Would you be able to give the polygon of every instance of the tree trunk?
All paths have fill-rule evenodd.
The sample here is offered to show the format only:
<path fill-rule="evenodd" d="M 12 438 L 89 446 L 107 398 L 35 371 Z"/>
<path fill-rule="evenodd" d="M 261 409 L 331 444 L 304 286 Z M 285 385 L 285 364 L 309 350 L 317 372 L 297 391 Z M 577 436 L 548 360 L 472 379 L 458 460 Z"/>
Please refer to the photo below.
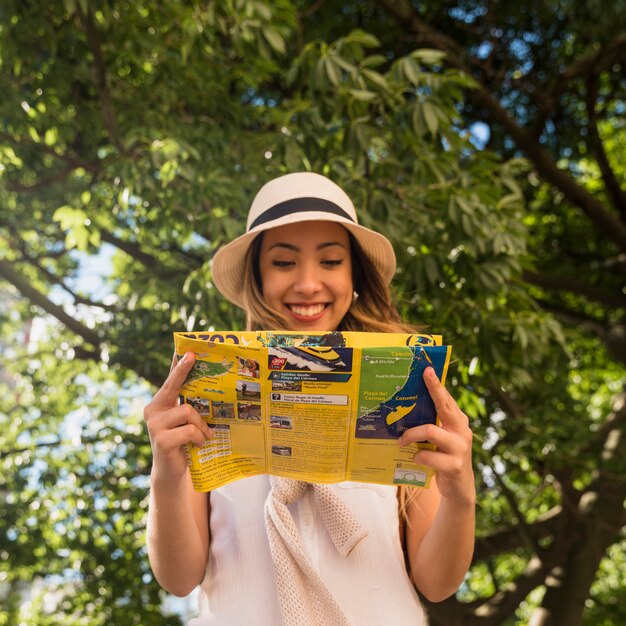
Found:
<path fill-rule="evenodd" d="M 585 603 L 590 594 L 590 589 L 597 575 L 599 564 L 609 547 L 617 540 L 624 521 L 624 502 L 626 491 L 620 450 L 626 428 L 621 419 L 616 419 L 616 426 L 607 435 L 602 453 L 603 470 L 580 500 L 574 533 L 582 539 L 573 544 L 564 567 L 556 567 L 546 579 L 546 591 L 541 607 L 535 611 L 528 626 L 579 626 L 582 622 Z M 626 409 L 623 405 L 617 413 L 623 413 Z M 615 476 L 622 476 L 621 480 L 615 480 Z"/>

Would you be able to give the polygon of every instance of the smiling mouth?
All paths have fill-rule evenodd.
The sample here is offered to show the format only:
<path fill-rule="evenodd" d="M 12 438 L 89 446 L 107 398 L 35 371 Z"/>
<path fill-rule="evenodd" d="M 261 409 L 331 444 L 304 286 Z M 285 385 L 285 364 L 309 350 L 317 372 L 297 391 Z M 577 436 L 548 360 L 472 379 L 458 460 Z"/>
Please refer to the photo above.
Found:
<path fill-rule="evenodd" d="M 303 317 L 314 317 L 320 315 L 325 309 L 329 305 L 320 303 L 318 304 L 307 305 L 293 304 L 288 304 L 286 305 L 292 313 L 298 316 Z"/>

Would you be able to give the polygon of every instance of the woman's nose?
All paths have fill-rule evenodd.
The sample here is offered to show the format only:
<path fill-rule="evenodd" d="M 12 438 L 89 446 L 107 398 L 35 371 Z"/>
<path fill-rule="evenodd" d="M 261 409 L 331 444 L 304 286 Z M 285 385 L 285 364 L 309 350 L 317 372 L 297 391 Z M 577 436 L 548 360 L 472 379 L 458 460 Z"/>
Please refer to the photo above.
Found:
<path fill-rule="evenodd" d="M 311 294 L 315 293 L 321 289 L 321 278 L 319 274 L 319 268 L 313 264 L 306 263 L 299 266 L 294 287 L 298 293 L 307 294 Z"/>

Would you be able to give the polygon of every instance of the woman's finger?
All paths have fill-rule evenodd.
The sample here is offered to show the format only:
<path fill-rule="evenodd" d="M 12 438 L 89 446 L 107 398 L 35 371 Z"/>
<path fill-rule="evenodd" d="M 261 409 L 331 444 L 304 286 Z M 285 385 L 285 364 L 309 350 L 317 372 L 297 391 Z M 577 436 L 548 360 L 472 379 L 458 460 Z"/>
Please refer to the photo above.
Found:
<path fill-rule="evenodd" d="M 161 431 L 175 429 L 189 424 L 193 425 L 207 437 L 211 437 L 213 432 L 197 411 L 189 404 L 182 404 L 170 409 L 156 413 L 147 416 L 148 428 L 151 434 L 155 434 Z"/>
<path fill-rule="evenodd" d="M 414 456 L 414 460 L 417 464 L 429 466 L 434 469 L 439 473 L 447 476 L 460 475 L 464 469 L 468 467 L 464 457 L 459 455 L 452 455 L 436 450 L 419 450 Z"/>
<path fill-rule="evenodd" d="M 443 452 L 447 453 L 462 452 L 465 447 L 464 440 L 455 433 L 451 433 L 440 427 L 433 424 L 425 424 L 407 430 L 402 435 L 398 441 L 401 446 L 405 446 L 411 443 L 426 442 L 434 445 Z"/>
<path fill-rule="evenodd" d="M 188 443 L 193 443 L 200 447 L 206 443 L 207 439 L 211 439 L 212 435 L 208 436 L 192 422 L 172 429 L 162 430 L 157 433 L 153 440 L 153 444 L 155 456 L 159 453 L 165 455 L 174 451 L 178 452 L 181 446 Z"/>
<path fill-rule="evenodd" d="M 178 362 L 172 370 L 162 386 L 155 395 L 151 403 L 152 407 L 158 409 L 175 405 L 177 403 L 180 390 L 187 376 L 191 370 L 195 362 L 195 356 L 193 352 L 187 352 Z"/>
<path fill-rule="evenodd" d="M 438 418 L 444 428 L 457 429 L 467 429 L 469 421 L 467 417 L 461 410 L 455 400 L 439 380 L 433 368 L 429 367 L 424 371 L 423 378 L 436 409 Z"/>
<path fill-rule="evenodd" d="M 179 359 L 178 358 L 176 351 L 174 351 L 170 367 L 169 374 L 171 374 L 171 373 L 176 366 L 178 362 Z"/>

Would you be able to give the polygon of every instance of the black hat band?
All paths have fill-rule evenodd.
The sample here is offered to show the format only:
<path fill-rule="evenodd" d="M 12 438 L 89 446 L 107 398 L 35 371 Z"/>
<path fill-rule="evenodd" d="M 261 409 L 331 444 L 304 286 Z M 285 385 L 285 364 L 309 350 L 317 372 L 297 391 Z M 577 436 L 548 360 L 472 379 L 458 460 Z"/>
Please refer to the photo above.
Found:
<path fill-rule="evenodd" d="M 346 211 L 336 204 L 327 200 L 314 197 L 304 197 L 302 198 L 294 198 L 277 204 L 269 208 L 256 218 L 250 226 L 248 232 L 262 224 L 273 221 L 293 213 L 310 212 L 323 212 L 339 216 L 347 219 L 356 224 L 354 219 Z"/>

